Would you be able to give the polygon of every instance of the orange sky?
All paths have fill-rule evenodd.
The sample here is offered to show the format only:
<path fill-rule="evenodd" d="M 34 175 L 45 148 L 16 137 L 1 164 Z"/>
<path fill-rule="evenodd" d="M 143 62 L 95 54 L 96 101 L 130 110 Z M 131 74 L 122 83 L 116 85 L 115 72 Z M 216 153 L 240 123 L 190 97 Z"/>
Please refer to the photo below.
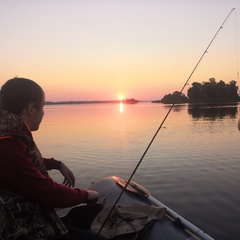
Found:
<path fill-rule="evenodd" d="M 189 83 L 207 81 L 210 77 L 215 77 L 217 81 L 223 80 L 227 83 L 231 80 L 237 80 L 238 63 L 240 54 L 240 7 L 240 0 L 205 0 L 201 1 L 193 0 L 179 0 L 159 1 L 153 0 L 123 1 L 98 0 L 89 1 L 77 0 L 56 0 L 50 1 L 11 0 L 7 1 L 0 1 L 0 27 L 1 31 L 0 46 L 1 51 L 0 62 L 0 86 L 8 79 L 16 76 L 30 78 L 39 83 L 45 89 L 47 101 L 82 100 L 105 100 L 118 99 L 119 95 L 140 100 L 152 100 L 161 99 L 164 95 L 181 89 L 208 44 L 232 8 L 236 8 L 227 21 L 195 73 Z"/>

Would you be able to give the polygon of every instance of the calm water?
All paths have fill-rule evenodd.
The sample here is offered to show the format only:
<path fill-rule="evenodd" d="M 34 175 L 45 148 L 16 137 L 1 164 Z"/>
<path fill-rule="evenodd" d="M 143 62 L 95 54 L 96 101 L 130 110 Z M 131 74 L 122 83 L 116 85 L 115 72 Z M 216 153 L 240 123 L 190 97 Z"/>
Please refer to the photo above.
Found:
<path fill-rule="evenodd" d="M 152 195 L 216 239 L 225 240 L 240 239 L 240 155 L 239 143 L 240 139 L 240 134 L 237 128 L 238 114 L 238 105 L 208 107 L 181 105 L 174 108 L 144 159 L 133 179 L 149 189 Z M 87 188 L 92 181 L 111 175 L 115 175 L 125 178 L 129 177 L 164 117 L 170 107 L 159 104 L 147 103 L 139 103 L 131 105 L 104 104 L 64 105 L 51 105 L 45 107 L 45 115 L 40 130 L 34 133 L 35 140 L 44 156 L 51 157 L 64 161 L 73 171 L 77 179 L 76 187 Z M 56 181 L 61 182 L 63 178 L 53 170 L 51 174 Z"/>

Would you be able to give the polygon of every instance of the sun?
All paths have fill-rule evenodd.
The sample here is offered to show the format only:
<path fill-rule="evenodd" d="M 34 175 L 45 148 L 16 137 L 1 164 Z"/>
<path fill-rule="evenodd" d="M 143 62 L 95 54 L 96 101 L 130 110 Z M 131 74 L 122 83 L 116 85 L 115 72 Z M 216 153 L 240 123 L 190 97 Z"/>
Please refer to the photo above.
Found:
<path fill-rule="evenodd" d="M 124 98 L 124 96 L 123 95 L 119 95 L 119 99 L 121 102 Z"/>

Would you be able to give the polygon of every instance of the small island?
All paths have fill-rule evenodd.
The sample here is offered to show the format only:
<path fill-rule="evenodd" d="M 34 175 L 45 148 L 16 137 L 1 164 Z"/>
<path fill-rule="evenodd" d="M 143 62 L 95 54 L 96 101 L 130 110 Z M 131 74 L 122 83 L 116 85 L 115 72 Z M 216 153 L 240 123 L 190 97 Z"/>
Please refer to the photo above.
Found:
<path fill-rule="evenodd" d="M 126 104 L 135 104 L 139 102 L 140 101 L 133 98 L 129 98 L 131 99 L 124 99 L 119 102 L 122 102 Z"/>

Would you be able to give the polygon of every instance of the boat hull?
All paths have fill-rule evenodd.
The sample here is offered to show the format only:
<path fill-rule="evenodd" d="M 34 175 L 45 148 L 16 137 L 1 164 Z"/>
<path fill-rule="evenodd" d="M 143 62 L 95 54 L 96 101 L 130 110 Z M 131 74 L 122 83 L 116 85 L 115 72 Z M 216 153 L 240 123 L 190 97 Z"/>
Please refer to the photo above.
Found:
<path fill-rule="evenodd" d="M 111 176 L 92 183 L 89 189 L 99 192 L 99 201 L 103 203 L 105 208 L 109 207 L 114 205 L 119 197 L 117 204 L 125 205 L 134 204 L 144 204 L 148 205 L 151 204 L 159 207 L 163 207 L 167 209 L 167 214 L 163 218 L 158 220 L 154 220 L 149 229 L 142 234 L 140 239 L 145 240 L 165 240 L 169 239 L 173 240 L 176 239 L 180 240 L 185 239 L 185 240 L 198 239 L 209 240 L 213 239 L 201 230 L 180 216 L 172 210 L 150 195 L 149 191 L 145 189 L 141 186 L 134 182 L 130 182 L 126 189 L 123 191 L 127 181 L 115 176 Z"/>

